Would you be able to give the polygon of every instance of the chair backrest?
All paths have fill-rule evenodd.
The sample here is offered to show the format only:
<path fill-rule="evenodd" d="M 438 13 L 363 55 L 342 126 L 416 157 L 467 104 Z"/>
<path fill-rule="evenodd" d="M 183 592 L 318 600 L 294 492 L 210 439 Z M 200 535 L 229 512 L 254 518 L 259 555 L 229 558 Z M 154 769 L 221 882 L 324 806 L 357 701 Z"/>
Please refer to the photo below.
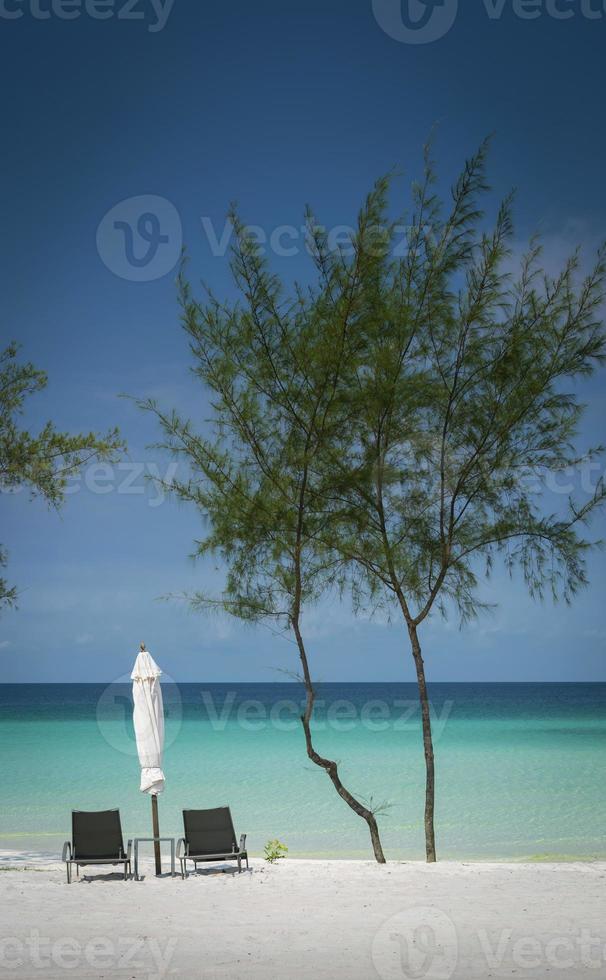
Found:
<path fill-rule="evenodd" d="M 74 857 L 106 858 L 116 858 L 124 855 L 124 849 L 119 809 L 102 811 L 72 811 L 72 844 Z"/>
<path fill-rule="evenodd" d="M 183 814 L 185 839 L 191 854 L 211 854 L 230 853 L 237 850 L 236 837 L 229 807 L 221 807 L 212 809 L 200 810 L 184 810 Z"/>

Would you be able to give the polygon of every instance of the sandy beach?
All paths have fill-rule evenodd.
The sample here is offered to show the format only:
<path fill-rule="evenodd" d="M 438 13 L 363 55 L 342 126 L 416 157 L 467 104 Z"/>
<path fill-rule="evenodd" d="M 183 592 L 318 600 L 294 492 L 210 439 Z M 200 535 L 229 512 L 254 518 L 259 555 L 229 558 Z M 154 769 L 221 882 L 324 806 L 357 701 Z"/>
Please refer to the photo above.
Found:
<path fill-rule="evenodd" d="M 116 875 L 86 876 L 67 886 L 63 867 L 56 862 L 4 853 L 0 878 L 0 902 L 3 908 L 0 974 L 20 978 L 106 977 L 165 978 L 316 980 L 342 978 L 391 980 L 508 977 L 602 978 L 606 976 L 606 863 L 532 864 L 394 863 L 381 867 L 369 862 L 287 860 L 272 866 L 255 858 L 248 873 L 209 871 L 187 878 L 154 877 L 149 860 L 141 864 L 142 880 L 125 882 Z"/>

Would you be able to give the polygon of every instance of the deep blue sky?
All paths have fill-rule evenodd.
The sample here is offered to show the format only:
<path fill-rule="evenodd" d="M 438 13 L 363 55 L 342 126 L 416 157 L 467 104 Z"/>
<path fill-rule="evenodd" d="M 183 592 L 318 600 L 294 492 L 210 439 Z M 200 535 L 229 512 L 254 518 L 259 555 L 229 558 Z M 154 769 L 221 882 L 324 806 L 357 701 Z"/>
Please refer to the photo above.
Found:
<path fill-rule="evenodd" d="M 606 229 L 603 184 L 605 148 L 603 77 L 606 22 L 599 0 L 560 0 L 535 7 L 536 19 L 524 19 L 507 3 L 463 2 L 451 30 L 431 43 L 413 44 L 393 38 L 404 30 L 397 1 L 371 0 L 233 0 L 218 2 L 176 1 L 161 31 L 150 0 L 137 3 L 144 19 L 97 19 L 73 6 L 80 16 L 65 21 L 47 0 L 7 0 L 3 9 L 23 16 L 0 19 L 4 102 L 3 207 L 4 337 L 22 342 L 24 355 L 49 372 L 49 389 L 32 403 L 27 419 L 35 426 L 49 416 L 66 429 L 121 427 L 128 441 L 130 464 L 168 463 L 147 447 L 156 435 L 153 423 L 117 394 L 152 395 L 201 417 L 205 399 L 187 377 L 188 357 L 178 324 L 172 271 L 145 283 L 125 260 L 123 233 L 99 224 L 110 209 L 133 196 L 156 195 L 170 202 L 155 211 L 169 237 L 168 250 L 179 248 L 179 220 L 195 277 L 202 277 L 220 293 L 228 287 L 227 258 L 212 255 L 202 217 L 220 234 L 227 205 L 236 198 L 245 219 L 268 229 L 301 223 L 303 205 L 310 201 L 326 225 L 349 224 L 374 178 L 395 166 L 405 175 L 396 187 L 405 202 L 408 178 L 418 174 L 422 143 L 437 122 L 436 154 L 446 187 L 463 160 L 489 131 L 496 133 L 491 162 L 492 203 L 516 184 L 518 241 L 540 228 L 546 239 L 545 261 L 552 271 L 576 243 L 589 257 Z M 158 506 L 138 475 L 129 493 L 125 483 L 136 471 L 117 470 L 99 493 L 81 485 L 58 515 L 22 494 L 0 500 L 1 540 L 10 550 L 9 578 L 21 587 L 20 608 L 0 620 L 0 680 L 105 680 L 127 672 L 139 641 L 144 638 L 168 674 L 177 679 L 281 679 L 272 669 L 296 666 L 292 646 L 267 632 L 192 616 L 177 602 L 159 602 L 157 596 L 221 582 L 211 563 L 193 568 L 187 557 L 200 528 L 194 514 L 167 501 Z M 498 572 L 485 594 L 500 610 L 464 632 L 436 621 L 424 631 L 429 674 L 435 680 L 605 679 L 604 554 L 591 558 L 592 585 L 572 608 L 532 605 L 521 587 Z M 315 672 L 323 679 L 411 679 L 413 675 L 399 624 L 355 622 L 346 610 L 319 610 L 308 618 Z M 605 441 L 603 375 L 583 392 L 590 406 L 584 440 Z M 305 255 L 276 259 L 276 268 L 288 278 L 307 275 Z M 448 19 L 454 0 L 432 14 Z M 410 0 L 413 18 L 422 11 L 418 0 Z M 142 257 L 147 246 L 135 241 L 135 253 Z M 133 220 L 124 206 L 116 217 Z"/>

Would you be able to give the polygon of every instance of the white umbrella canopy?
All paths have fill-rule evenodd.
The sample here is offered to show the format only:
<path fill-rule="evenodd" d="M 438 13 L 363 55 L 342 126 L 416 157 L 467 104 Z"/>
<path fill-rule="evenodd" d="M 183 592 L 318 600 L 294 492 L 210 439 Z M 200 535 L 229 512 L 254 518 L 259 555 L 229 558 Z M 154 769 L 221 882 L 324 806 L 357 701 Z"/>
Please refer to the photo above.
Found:
<path fill-rule="evenodd" d="M 146 649 L 142 649 L 137 656 L 131 676 L 133 683 L 133 700 L 134 704 L 133 723 L 141 771 L 140 791 L 156 796 L 163 791 L 165 782 L 162 766 L 162 758 L 164 743 L 164 717 L 162 693 L 160 683 L 161 670 Z"/>

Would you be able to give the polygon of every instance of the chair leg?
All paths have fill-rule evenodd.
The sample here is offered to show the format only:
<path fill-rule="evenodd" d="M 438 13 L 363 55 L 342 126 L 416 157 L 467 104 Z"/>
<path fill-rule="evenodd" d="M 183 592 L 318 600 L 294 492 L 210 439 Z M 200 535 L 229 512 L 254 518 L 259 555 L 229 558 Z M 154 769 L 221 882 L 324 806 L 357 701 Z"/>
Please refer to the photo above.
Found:
<path fill-rule="evenodd" d="M 238 867 L 238 873 L 240 874 L 242 870 L 241 863 L 241 859 L 238 855 L 237 861 Z"/>
<path fill-rule="evenodd" d="M 79 865 L 76 865 L 76 875 L 79 879 Z"/>
<path fill-rule="evenodd" d="M 70 863 L 66 861 L 66 868 L 67 884 L 71 884 Z"/>

